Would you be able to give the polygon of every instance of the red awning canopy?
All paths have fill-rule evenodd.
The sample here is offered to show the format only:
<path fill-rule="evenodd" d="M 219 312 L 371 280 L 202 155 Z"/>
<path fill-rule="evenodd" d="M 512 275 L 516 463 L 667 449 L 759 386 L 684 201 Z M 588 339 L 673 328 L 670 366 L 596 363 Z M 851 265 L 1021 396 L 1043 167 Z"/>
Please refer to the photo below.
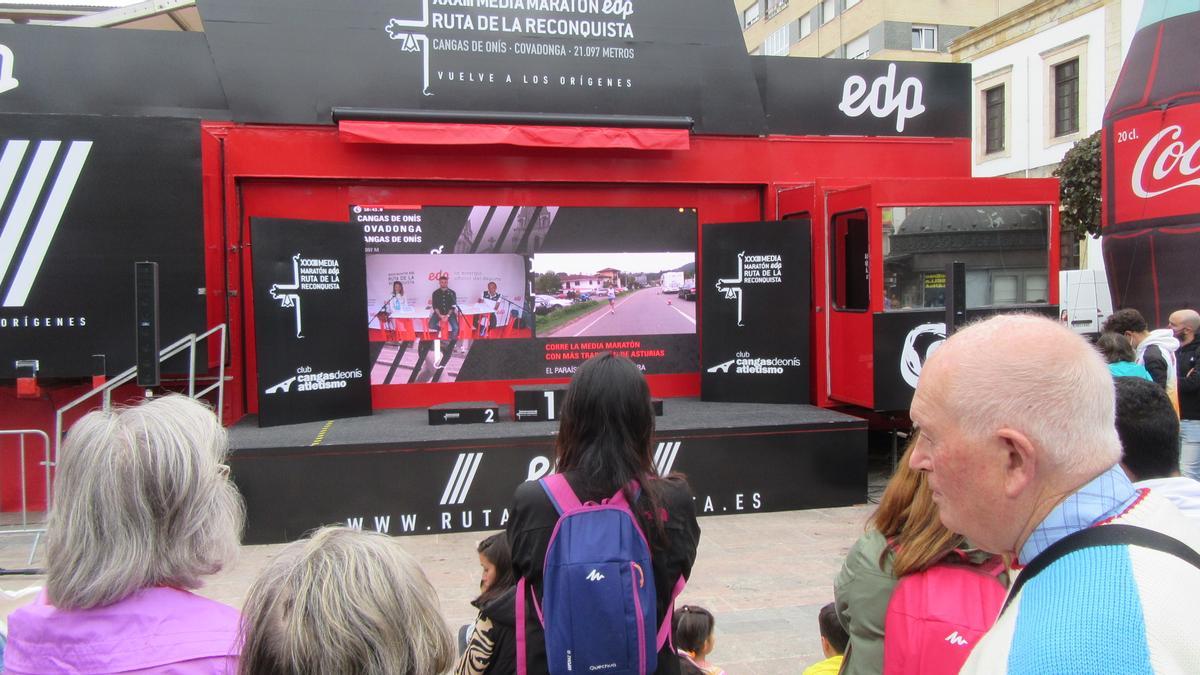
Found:
<path fill-rule="evenodd" d="M 686 129 L 517 125 L 509 124 L 473 124 L 344 120 L 338 122 L 341 142 L 412 145 L 506 145 L 530 147 L 589 148 L 615 148 L 639 150 L 687 150 L 690 146 L 690 132 Z"/>

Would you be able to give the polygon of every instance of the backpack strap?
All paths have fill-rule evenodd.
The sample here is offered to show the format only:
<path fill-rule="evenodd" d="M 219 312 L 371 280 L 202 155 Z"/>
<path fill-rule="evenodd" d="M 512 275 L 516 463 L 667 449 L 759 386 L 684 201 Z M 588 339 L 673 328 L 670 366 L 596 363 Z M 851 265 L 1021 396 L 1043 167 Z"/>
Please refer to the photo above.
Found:
<path fill-rule="evenodd" d="M 1033 559 L 1021 572 L 1012 586 L 1001 610 L 1002 615 L 1024 584 L 1061 558 L 1075 551 L 1087 548 L 1114 545 L 1126 545 L 1152 549 L 1175 556 L 1200 569 L 1200 553 L 1178 539 L 1157 531 L 1137 526 L 1120 524 L 1111 524 L 1086 528 L 1068 535 L 1048 547 Z"/>
<path fill-rule="evenodd" d="M 538 480 L 550 501 L 560 516 L 568 512 L 576 510 L 582 507 L 581 502 L 562 473 L 555 473 Z"/>
<path fill-rule="evenodd" d="M 529 596 L 532 600 L 539 623 L 544 627 L 544 618 L 536 596 L 532 589 L 527 583 L 525 578 L 521 577 L 518 581 L 515 600 L 516 604 L 516 648 L 517 670 L 518 675 L 527 675 L 527 668 L 526 605 L 526 589 L 529 589 Z"/>
<path fill-rule="evenodd" d="M 517 582 L 516 603 L 516 662 L 518 675 L 527 675 L 527 647 L 526 643 L 525 604 L 526 582 L 522 576 Z"/>
<path fill-rule="evenodd" d="M 672 591 L 671 595 L 663 621 L 659 628 L 656 638 L 657 651 L 661 652 L 664 645 L 670 643 L 672 647 L 673 652 L 674 650 L 671 632 L 674 605 L 676 600 L 686 586 L 686 580 L 681 573 Z"/>

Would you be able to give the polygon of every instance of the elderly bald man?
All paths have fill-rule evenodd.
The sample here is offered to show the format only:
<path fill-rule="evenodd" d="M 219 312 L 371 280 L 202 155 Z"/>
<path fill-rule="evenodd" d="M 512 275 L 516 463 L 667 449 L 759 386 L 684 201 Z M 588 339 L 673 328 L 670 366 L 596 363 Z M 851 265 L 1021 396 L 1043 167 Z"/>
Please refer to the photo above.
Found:
<path fill-rule="evenodd" d="M 1114 385 L 1102 358 L 1087 342 L 1053 320 L 1028 315 L 1004 315 L 964 328 L 945 342 L 924 365 L 910 413 L 921 434 L 909 460 L 912 468 L 926 472 L 943 523 L 985 550 L 1010 556 L 1020 572 L 996 625 L 975 646 L 961 673 L 1075 673 L 1196 672 L 1200 659 L 1200 623 L 1194 615 L 1200 596 L 1200 530 L 1167 501 L 1150 490 L 1136 491 L 1118 465 L 1122 451 L 1114 423 Z M 1117 544 L 1077 549 L 1054 560 L 1059 551 L 1095 536 L 1119 535 Z M 1136 535 L 1149 539 L 1134 546 L 1127 542 Z M 1113 524 L 1138 526 L 1133 534 Z"/>
<path fill-rule="evenodd" d="M 1200 362 L 1200 341 L 1196 336 L 1200 329 L 1200 314 L 1190 308 L 1173 312 L 1169 318 L 1169 326 L 1181 345 L 1176 352 L 1178 393 L 1180 410 L 1181 452 L 1180 472 L 1186 476 L 1200 481 Z"/>

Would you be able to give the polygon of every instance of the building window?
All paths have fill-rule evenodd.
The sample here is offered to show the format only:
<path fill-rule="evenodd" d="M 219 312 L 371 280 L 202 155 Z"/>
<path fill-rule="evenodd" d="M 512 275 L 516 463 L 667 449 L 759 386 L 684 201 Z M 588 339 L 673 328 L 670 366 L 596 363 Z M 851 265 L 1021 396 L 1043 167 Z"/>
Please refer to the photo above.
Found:
<path fill-rule="evenodd" d="M 807 37 L 812 31 L 812 14 L 810 13 L 801 17 L 799 21 L 799 35 L 800 39 Z"/>
<path fill-rule="evenodd" d="M 835 17 L 836 11 L 836 0 L 824 0 L 821 4 L 821 20 L 822 24 L 828 23 L 830 21 Z"/>
<path fill-rule="evenodd" d="M 866 59 L 870 55 L 869 34 L 864 34 L 847 43 L 845 47 L 846 58 L 853 59 Z"/>
<path fill-rule="evenodd" d="M 992 277 L 993 290 L 992 305 L 1009 305 L 1017 303 L 1017 297 L 1018 277 L 1015 275 L 996 275 Z"/>
<path fill-rule="evenodd" d="M 766 8 L 766 15 L 768 19 L 774 16 L 788 5 L 788 0 L 766 0 L 767 7 Z"/>
<path fill-rule="evenodd" d="M 972 130 L 974 159 L 980 163 L 1011 156 L 1014 133 L 1030 133 L 1025 127 L 1014 129 L 1012 122 L 1012 98 L 1013 86 L 1011 65 L 974 78 L 974 97 Z"/>
<path fill-rule="evenodd" d="M 912 50 L 919 51 L 937 51 L 937 30 L 936 26 L 924 26 L 912 25 Z"/>
<path fill-rule="evenodd" d="M 985 153 L 996 153 L 1004 150 L 1005 134 L 1005 88 L 1003 84 L 989 89 L 984 92 L 985 117 L 984 119 Z"/>
<path fill-rule="evenodd" d="M 843 11 L 847 10 L 854 6 L 858 4 L 862 0 L 845 0 L 844 7 Z"/>
<path fill-rule="evenodd" d="M 760 17 L 761 11 L 761 4 L 757 1 L 746 9 L 743 13 L 744 26 L 748 27 L 757 22 Z"/>
<path fill-rule="evenodd" d="M 1024 277 L 1024 302 L 1029 303 L 1044 303 L 1048 302 L 1048 280 L 1046 275 L 1040 274 L 1030 274 Z"/>
<path fill-rule="evenodd" d="M 789 33 L 788 26 L 786 25 L 771 33 L 767 38 L 764 47 L 764 54 L 778 56 L 786 56 L 789 52 Z"/>
<path fill-rule="evenodd" d="M 1075 58 L 1061 63 L 1053 67 L 1054 77 L 1054 136 L 1058 137 L 1072 134 L 1079 131 L 1079 60 Z"/>

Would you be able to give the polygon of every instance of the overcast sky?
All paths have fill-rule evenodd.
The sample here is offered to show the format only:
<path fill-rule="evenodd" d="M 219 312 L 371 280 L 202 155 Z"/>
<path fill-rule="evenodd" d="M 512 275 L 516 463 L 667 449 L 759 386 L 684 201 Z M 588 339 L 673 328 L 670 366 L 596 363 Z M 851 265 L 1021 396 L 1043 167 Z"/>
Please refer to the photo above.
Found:
<path fill-rule="evenodd" d="M 647 253 L 643 252 L 631 253 L 621 253 L 538 253 L 533 256 L 533 271 L 540 274 L 550 271 L 584 275 L 591 275 L 605 268 L 615 268 L 625 273 L 656 273 L 677 268 L 681 266 L 695 261 L 695 252 L 659 252 Z"/>

